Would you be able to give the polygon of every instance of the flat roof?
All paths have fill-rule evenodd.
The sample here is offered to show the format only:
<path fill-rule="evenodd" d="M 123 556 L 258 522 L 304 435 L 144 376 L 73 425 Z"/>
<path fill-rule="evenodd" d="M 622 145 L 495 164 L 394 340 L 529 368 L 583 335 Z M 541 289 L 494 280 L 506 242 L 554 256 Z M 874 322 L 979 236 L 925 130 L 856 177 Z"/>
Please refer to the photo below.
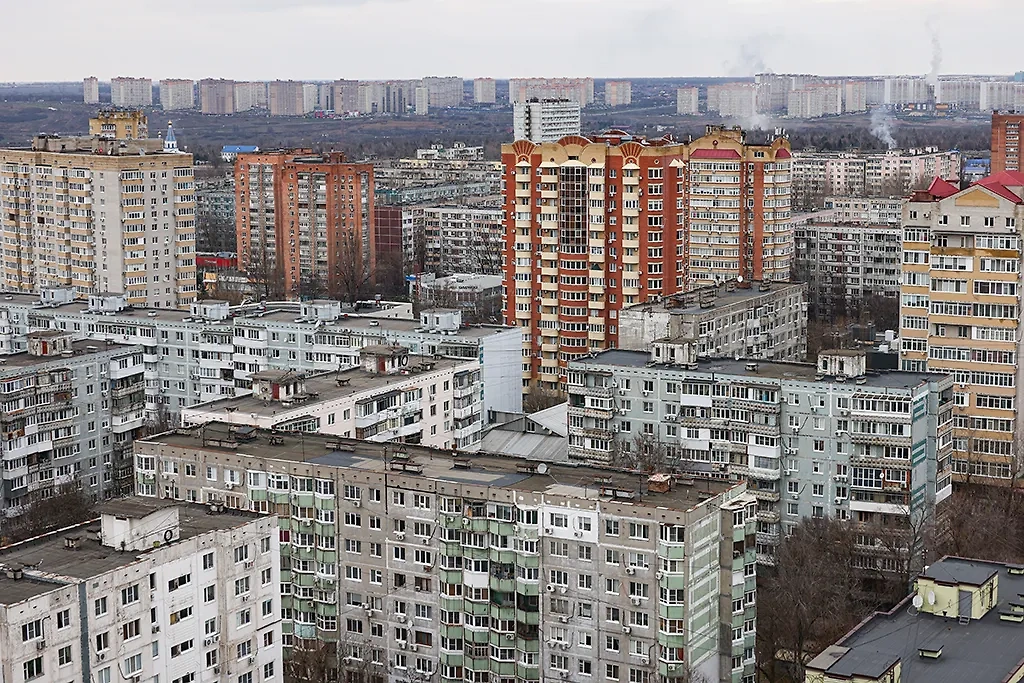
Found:
<path fill-rule="evenodd" d="M 254 440 L 237 442 L 237 448 L 225 448 L 221 442 L 234 441 L 232 429 L 236 426 L 220 422 L 210 422 L 205 425 L 158 434 L 135 442 L 145 444 L 160 444 L 175 448 L 192 449 L 290 462 L 296 462 L 378 473 L 390 472 L 384 459 L 404 451 L 414 463 L 422 466 L 422 478 L 471 485 L 492 486 L 553 495 L 563 495 L 586 499 L 610 499 L 601 495 L 602 486 L 635 493 L 642 487 L 637 497 L 628 500 L 621 497 L 615 501 L 680 510 L 687 510 L 737 485 L 724 480 L 681 477 L 668 492 L 660 493 L 648 490 L 646 477 L 631 471 L 563 463 L 547 463 L 547 473 L 536 474 L 537 460 L 491 454 L 447 451 L 423 446 L 361 440 L 314 433 L 284 433 L 258 429 Z M 469 469 L 455 468 L 455 460 L 469 462 Z M 216 445 L 203 445 L 215 440 Z M 272 434 L 276 443 L 269 443 Z"/>
<path fill-rule="evenodd" d="M 947 558 L 928 567 L 920 576 L 945 584 L 969 584 L 975 586 L 981 586 L 998 573 L 998 568 L 987 562 L 978 562 L 957 558 Z"/>
<path fill-rule="evenodd" d="M 142 550 L 123 553 L 117 549 L 103 546 L 92 532 L 100 530 L 100 518 L 0 548 L 0 564 L 9 567 L 21 564 L 27 573 L 36 569 L 47 574 L 84 580 L 133 563 L 152 550 Z M 161 509 L 178 507 L 180 539 L 185 540 L 208 532 L 241 526 L 266 515 L 231 509 L 219 514 L 209 514 L 207 506 L 168 499 L 130 497 L 101 504 L 98 508 L 98 513 L 139 518 Z M 17 580 L 9 578 L 0 571 L 0 604 L 13 604 L 60 588 L 62 584 L 34 579 L 27 575 Z M 65 539 L 68 535 L 78 537 L 78 549 L 72 550 L 65 547 Z"/>
<path fill-rule="evenodd" d="M 708 358 L 698 359 L 696 370 L 687 370 L 683 366 L 663 364 L 649 365 L 651 361 L 649 352 L 615 349 L 603 351 L 592 357 L 575 358 L 571 363 L 587 366 L 615 366 L 633 368 L 650 368 L 672 369 L 685 373 L 720 374 L 735 376 L 806 382 L 835 382 L 835 378 L 828 376 L 818 379 L 817 365 L 806 363 L 774 361 L 759 359 Z M 898 389 L 915 387 L 924 382 L 938 380 L 947 376 L 939 373 L 912 372 L 892 370 L 888 371 L 871 371 L 863 377 L 863 382 L 857 386 Z M 756 370 L 747 369 L 749 364 L 755 364 Z M 855 380 L 850 379 L 845 384 L 855 385 Z"/>
<path fill-rule="evenodd" d="M 1024 576 L 1009 574 L 1009 565 L 957 558 L 945 558 L 930 566 L 926 574 L 936 571 L 953 576 L 963 574 L 975 577 L 998 572 L 998 604 L 980 619 L 973 619 L 965 626 L 956 619 L 920 612 L 912 608 L 908 598 L 887 613 L 876 613 L 831 648 L 811 662 L 811 667 L 838 676 L 862 675 L 875 676 L 883 674 L 897 657 L 901 660 L 901 682 L 906 683 L 1002 683 L 1024 660 L 1024 627 L 1017 623 L 1000 619 L 1000 611 L 1008 608 L 1008 603 L 1020 601 L 1018 595 L 1024 593 Z M 937 658 L 921 658 L 919 648 L 937 647 L 941 643 L 941 655 Z"/>
<path fill-rule="evenodd" d="M 111 351 L 127 351 L 137 344 L 123 344 L 90 339 L 72 340 L 69 346 L 72 356 L 67 358 L 59 353 L 46 356 L 36 356 L 25 351 L 13 354 L 0 356 L 0 373 L 12 368 L 21 368 L 50 363 L 58 363 L 72 361 L 76 358 L 83 355 Z M 63 334 L 71 334 L 59 330 L 62 334 L 53 336 L 63 336 Z"/>
<path fill-rule="evenodd" d="M 296 400 L 289 406 L 284 406 L 280 401 L 257 399 L 251 394 L 215 400 L 183 409 L 208 413 L 231 410 L 246 414 L 254 414 L 259 417 L 285 416 L 294 411 L 307 411 L 309 406 L 387 387 L 427 372 L 458 368 L 474 361 L 470 359 L 446 358 L 437 359 L 432 356 L 418 356 L 410 354 L 408 365 L 409 375 L 395 374 L 390 375 L 372 374 L 359 367 L 350 367 L 342 371 L 306 377 L 304 381 L 306 398 L 300 401 Z M 279 379 L 289 371 L 266 371 L 254 374 L 253 379 Z M 422 363 L 433 363 L 433 370 L 415 370 Z"/>
<path fill-rule="evenodd" d="M 666 296 L 657 302 L 648 302 L 632 305 L 626 310 L 635 311 L 651 310 L 665 311 L 675 314 L 687 314 L 712 313 L 717 308 L 743 302 L 752 299 L 806 287 L 801 283 L 776 282 L 771 284 L 769 289 L 763 290 L 759 287 L 760 283 L 755 282 L 750 288 L 735 287 L 731 289 L 725 285 L 711 286 L 680 294 Z M 714 303 L 714 307 L 702 307 L 698 304 L 703 293 L 708 301 Z M 687 302 L 687 305 L 677 305 L 682 301 Z"/>

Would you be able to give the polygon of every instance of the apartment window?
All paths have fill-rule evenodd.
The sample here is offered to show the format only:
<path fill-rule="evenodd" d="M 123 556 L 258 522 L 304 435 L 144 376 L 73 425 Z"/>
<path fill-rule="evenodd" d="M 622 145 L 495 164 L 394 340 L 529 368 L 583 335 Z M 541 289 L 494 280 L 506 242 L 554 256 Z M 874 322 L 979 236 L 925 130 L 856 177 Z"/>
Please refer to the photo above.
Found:
<path fill-rule="evenodd" d="M 42 620 L 35 620 L 26 624 L 22 625 L 22 638 L 23 642 L 35 639 L 42 638 L 43 634 Z"/>
<path fill-rule="evenodd" d="M 139 601 L 139 587 L 137 583 L 121 590 L 121 601 L 122 605 L 128 605 Z"/>
<path fill-rule="evenodd" d="M 108 610 L 107 597 L 102 597 L 95 600 L 94 605 L 94 616 L 101 616 L 106 614 Z"/>
<path fill-rule="evenodd" d="M 57 617 L 56 621 L 57 625 L 57 629 L 64 629 L 70 627 L 70 611 L 68 608 L 57 613 Z"/>
<path fill-rule="evenodd" d="M 30 680 L 39 677 L 43 675 L 43 657 L 37 657 L 24 663 L 23 667 L 24 677 L 25 680 Z"/>

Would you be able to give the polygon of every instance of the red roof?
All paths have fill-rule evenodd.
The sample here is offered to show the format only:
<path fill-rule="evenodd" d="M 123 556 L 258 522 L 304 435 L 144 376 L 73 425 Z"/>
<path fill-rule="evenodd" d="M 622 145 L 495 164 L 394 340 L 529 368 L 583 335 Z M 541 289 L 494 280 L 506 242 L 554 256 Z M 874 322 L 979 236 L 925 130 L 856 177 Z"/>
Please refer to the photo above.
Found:
<path fill-rule="evenodd" d="M 957 187 L 945 180 L 939 177 L 935 177 L 926 192 L 936 198 L 945 198 L 954 195 L 959 191 Z"/>
<path fill-rule="evenodd" d="M 789 150 L 785 148 L 781 148 L 776 152 L 775 157 L 777 159 L 788 159 L 792 156 Z"/>
<path fill-rule="evenodd" d="M 1021 195 L 1024 194 L 1024 173 L 1016 171 L 1003 171 L 999 173 L 982 179 L 975 184 L 986 188 L 1003 198 L 1016 204 L 1020 204 L 1024 203 Z M 1016 188 L 1016 192 L 1008 188 Z"/>
<path fill-rule="evenodd" d="M 740 159 L 740 154 L 736 150 L 728 149 L 697 149 L 690 156 L 691 159 Z"/>

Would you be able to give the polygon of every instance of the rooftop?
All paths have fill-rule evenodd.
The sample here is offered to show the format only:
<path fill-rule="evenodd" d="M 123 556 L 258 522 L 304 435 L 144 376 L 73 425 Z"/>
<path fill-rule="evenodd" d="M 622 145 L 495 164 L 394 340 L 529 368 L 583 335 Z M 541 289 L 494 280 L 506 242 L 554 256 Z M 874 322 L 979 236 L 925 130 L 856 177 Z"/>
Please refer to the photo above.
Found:
<path fill-rule="evenodd" d="M 101 523 L 98 519 L 0 548 L 0 564 L 6 567 L 23 566 L 26 572 L 24 578 L 15 580 L 0 573 L 0 604 L 10 605 L 56 589 L 61 584 L 34 579 L 29 574 L 36 570 L 48 574 L 84 580 L 133 563 L 146 552 L 123 553 L 116 549 L 104 546 L 96 539 Z M 141 517 L 161 509 L 177 507 L 179 514 L 180 541 L 212 531 L 233 528 L 247 523 L 261 515 L 232 510 L 217 514 L 210 514 L 206 506 L 185 503 L 181 501 L 132 497 L 109 502 L 100 506 L 98 513 L 122 516 Z M 65 540 L 70 535 L 78 538 L 78 548 L 73 550 L 65 547 Z"/>
<path fill-rule="evenodd" d="M 428 288 L 450 288 L 454 290 L 472 290 L 479 291 L 487 289 L 493 289 L 501 287 L 502 281 L 502 277 L 497 275 L 490 275 L 473 273 L 471 274 L 456 274 L 449 276 L 437 278 L 431 282 L 425 282 L 424 286 Z"/>
<path fill-rule="evenodd" d="M 726 358 L 698 359 L 695 370 L 687 370 L 682 366 L 662 365 L 652 366 L 649 352 L 614 349 L 601 352 L 595 356 L 579 358 L 571 362 L 578 365 L 603 367 L 612 366 L 631 368 L 657 367 L 689 373 L 718 374 L 743 377 L 801 382 L 834 382 L 836 378 L 820 376 L 817 366 L 805 363 Z M 862 385 L 875 388 L 898 389 L 909 389 L 928 381 L 935 381 L 947 376 L 936 373 L 893 371 L 879 371 L 865 374 Z M 849 384 L 855 383 L 850 379 Z"/>
<path fill-rule="evenodd" d="M 187 430 L 176 430 L 136 441 L 136 449 L 145 449 L 147 444 L 161 444 L 169 447 L 194 449 L 273 460 L 310 463 L 318 465 L 384 473 L 389 471 L 385 459 L 403 451 L 413 463 L 422 466 L 422 477 L 427 479 L 591 499 L 610 499 L 601 492 L 606 487 L 635 493 L 642 487 L 637 496 L 627 502 L 685 511 L 736 485 L 727 481 L 704 479 L 682 479 L 666 493 L 649 491 L 647 485 L 636 472 L 578 465 L 545 463 L 548 470 L 543 474 L 537 473 L 538 462 L 519 458 L 479 453 L 454 453 L 424 446 L 374 442 L 313 433 L 272 433 L 276 443 L 270 444 L 271 431 L 255 430 L 255 439 L 238 443 L 234 448 L 223 447 L 222 442 L 234 440 L 232 426 L 217 421 Z M 219 445 L 203 445 L 213 441 Z"/>
<path fill-rule="evenodd" d="M 1000 619 L 1000 611 L 1006 609 L 1009 602 L 1017 602 L 1024 593 L 1024 575 L 1010 574 L 1008 565 L 956 558 L 945 558 L 929 567 L 924 576 L 937 572 L 944 576 L 977 578 L 998 572 L 998 604 L 980 619 L 973 619 L 967 624 L 959 624 L 958 620 L 920 612 L 912 608 L 909 597 L 887 613 L 877 613 L 811 662 L 810 667 L 838 677 L 851 677 L 856 674 L 874 678 L 885 672 L 897 658 L 902 661 L 901 682 L 906 683 L 1002 683 L 1022 664 L 1024 649 L 1024 625 Z M 941 655 L 935 659 L 919 656 L 919 648 L 941 646 Z"/>
<path fill-rule="evenodd" d="M 768 296 L 782 292 L 793 292 L 803 289 L 806 285 L 791 283 L 771 283 L 766 290 L 760 282 L 755 282 L 749 287 L 739 287 L 732 284 L 707 286 L 688 292 L 662 297 L 660 301 L 635 304 L 627 309 L 633 311 L 644 311 L 649 310 L 666 311 L 679 315 L 689 315 L 712 312 L 715 308 L 741 303 L 757 297 Z M 701 306 L 701 301 L 715 304 L 712 306 Z"/>
<path fill-rule="evenodd" d="M 344 398 L 379 389 L 384 389 L 393 384 L 397 385 L 425 372 L 454 369 L 472 362 L 468 359 L 442 358 L 410 355 L 408 365 L 409 375 L 397 374 L 390 375 L 369 373 L 360 367 L 352 367 L 340 372 L 305 377 L 304 382 L 307 399 L 300 402 L 296 400 L 290 405 L 285 405 L 277 401 L 258 399 L 251 394 L 216 400 L 196 405 L 185 410 L 192 412 L 212 413 L 225 412 L 237 412 L 259 418 L 285 417 L 294 411 L 305 412 L 310 405 Z M 253 379 L 278 379 L 287 372 L 268 371 Z M 416 369 L 423 363 L 433 364 L 431 371 Z"/>
<path fill-rule="evenodd" d="M 134 345 L 110 343 L 99 340 L 80 340 L 71 341 L 71 357 L 59 354 L 44 356 L 38 356 L 25 352 L 16 353 L 0 357 L 0 373 L 13 368 L 25 368 L 48 363 L 56 363 L 67 362 L 69 358 L 72 358 L 87 354 L 109 351 L 129 351 Z"/>

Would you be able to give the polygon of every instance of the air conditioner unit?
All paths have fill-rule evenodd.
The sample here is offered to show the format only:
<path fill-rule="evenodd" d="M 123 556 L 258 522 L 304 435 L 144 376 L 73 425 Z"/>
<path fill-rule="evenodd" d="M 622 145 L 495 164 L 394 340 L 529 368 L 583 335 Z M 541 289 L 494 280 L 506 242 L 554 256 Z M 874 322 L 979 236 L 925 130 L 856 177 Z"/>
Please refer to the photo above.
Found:
<path fill-rule="evenodd" d="M 414 643 L 410 643 L 408 647 L 409 650 L 414 652 L 418 650 L 418 645 Z"/>
<path fill-rule="evenodd" d="M 46 642 L 45 640 L 41 640 L 36 642 L 36 649 L 38 650 L 42 650 L 46 648 Z"/>
<path fill-rule="evenodd" d="M 631 632 L 631 627 L 629 626 L 623 626 L 621 631 L 625 634 L 630 634 Z"/>
<path fill-rule="evenodd" d="M 619 394 L 624 396 L 627 392 L 627 390 L 623 388 L 624 389 L 619 389 Z"/>
<path fill-rule="evenodd" d="M 100 652 L 98 653 L 97 654 L 97 660 L 100 661 L 104 661 L 106 656 L 106 652 Z"/>
<path fill-rule="evenodd" d="M 650 661 L 648 656 L 641 656 L 639 659 L 640 664 L 643 665 L 648 665 Z"/>
<path fill-rule="evenodd" d="M 643 390 L 642 393 L 644 397 L 650 396 L 650 393 L 652 393 L 648 390 Z"/>
<path fill-rule="evenodd" d="M 248 658 L 248 663 L 250 664 L 254 664 L 256 661 L 256 657 L 253 655 Z"/>
<path fill-rule="evenodd" d="M 250 596 L 246 595 L 245 595 L 243 596 L 242 596 L 241 600 L 244 604 L 244 602 L 248 602 Z"/>
<path fill-rule="evenodd" d="M 554 647 L 557 645 L 558 641 L 553 639 L 549 639 L 547 642 L 548 647 Z"/>
<path fill-rule="evenodd" d="M 834 504 L 838 506 L 842 504 L 844 500 L 843 498 L 837 497 L 836 497 L 834 501 Z"/>
<path fill-rule="evenodd" d="M 208 646 L 212 644 L 213 642 L 212 638 L 205 638 L 203 642 L 204 646 Z"/>
<path fill-rule="evenodd" d="M 361 500 L 360 500 L 357 499 L 352 501 L 352 505 L 355 507 L 361 507 Z"/>
<path fill-rule="evenodd" d="M 641 598 L 639 597 L 634 597 L 630 600 L 634 606 L 639 606 L 641 603 Z"/>
<path fill-rule="evenodd" d="M 547 592 L 551 593 L 555 592 L 556 588 L 557 587 L 553 584 L 547 584 L 546 589 Z"/>
<path fill-rule="evenodd" d="M 568 623 L 568 617 L 564 615 L 560 615 L 559 618 L 560 623 Z"/>
<path fill-rule="evenodd" d="M 655 577 L 657 580 L 661 580 L 664 576 L 664 572 L 660 571 L 655 572 Z"/>
<path fill-rule="evenodd" d="M 235 484 L 231 482 L 227 482 L 226 481 L 225 486 L 228 490 L 232 490 L 235 486 Z"/>
<path fill-rule="evenodd" d="M 400 540 L 404 540 L 405 536 L 405 532 L 403 531 L 396 531 L 395 534 L 396 538 Z"/>
<path fill-rule="evenodd" d="M 155 624 L 153 625 L 152 626 L 152 633 L 156 634 L 160 632 L 160 626 Z"/>
<path fill-rule="evenodd" d="M 472 520 L 469 518 L 464 518 L 462 524 L 463 522 L 463 526 L 468 526 L 470 525 Z"/>
<path fill-rule="evenodd" d="M 799 495 L 798 493 L 794 493 L 791 495 L 791 499 L 794 500 L 799 500 Z"/>
<path fill-rule="evenodd" d="M 507 633 L 505 636 L 507 641 L 508 640 L 511 641 L 515 639 L 515 635 L 512 633 Z"/>
<path fill-rule="evenodd" d="M 554 533 L 554 532 L 553 528 L 546 528 L 544 533 L 549 535 Z"/>
<path fill-rule="evenodd" d="M 250 569 L 254 567 L 254 562 L 252 561 L 248 561 L 243 564 L 246 569 Z"/>
<path fill-rule="evenodd" d="M 405 623 L 406 619 L 406 614 L 402 613 L 398 613 L 394 616 L 399 623 Z M 400 646 L 404 647 L 404 641 L 400 641 Z"/>
<path fill-rule="evenodd" d="M 214 666 L 213 669 L 213 673 L 218 676 L 221 672 L 221 667 L 219 666 Z"/>
<path fill-rule="evenodd" d="M 407 645 L 406 641 L 397 641 L 397 646 L 398 644 L 399 649 L 406 649 Z"/>
<path fill-rule="evenodd" d="M 636 572 L 636 568 L 633 566 L 630 566 L 626 567 L 626 573 L 629 575 L 634 575 Z"/>
<path fill-rule="evenodd" d="M 575 531 L 573 535 L 577 538 L 579 538 L 583 536 L 583 532 L 581 531 Z"/>
<path fill-rule="evenodd" d="M 567 586 L 559 586 L 558 591 L 561 594 L 565 594 L 567 591 Z"/>

